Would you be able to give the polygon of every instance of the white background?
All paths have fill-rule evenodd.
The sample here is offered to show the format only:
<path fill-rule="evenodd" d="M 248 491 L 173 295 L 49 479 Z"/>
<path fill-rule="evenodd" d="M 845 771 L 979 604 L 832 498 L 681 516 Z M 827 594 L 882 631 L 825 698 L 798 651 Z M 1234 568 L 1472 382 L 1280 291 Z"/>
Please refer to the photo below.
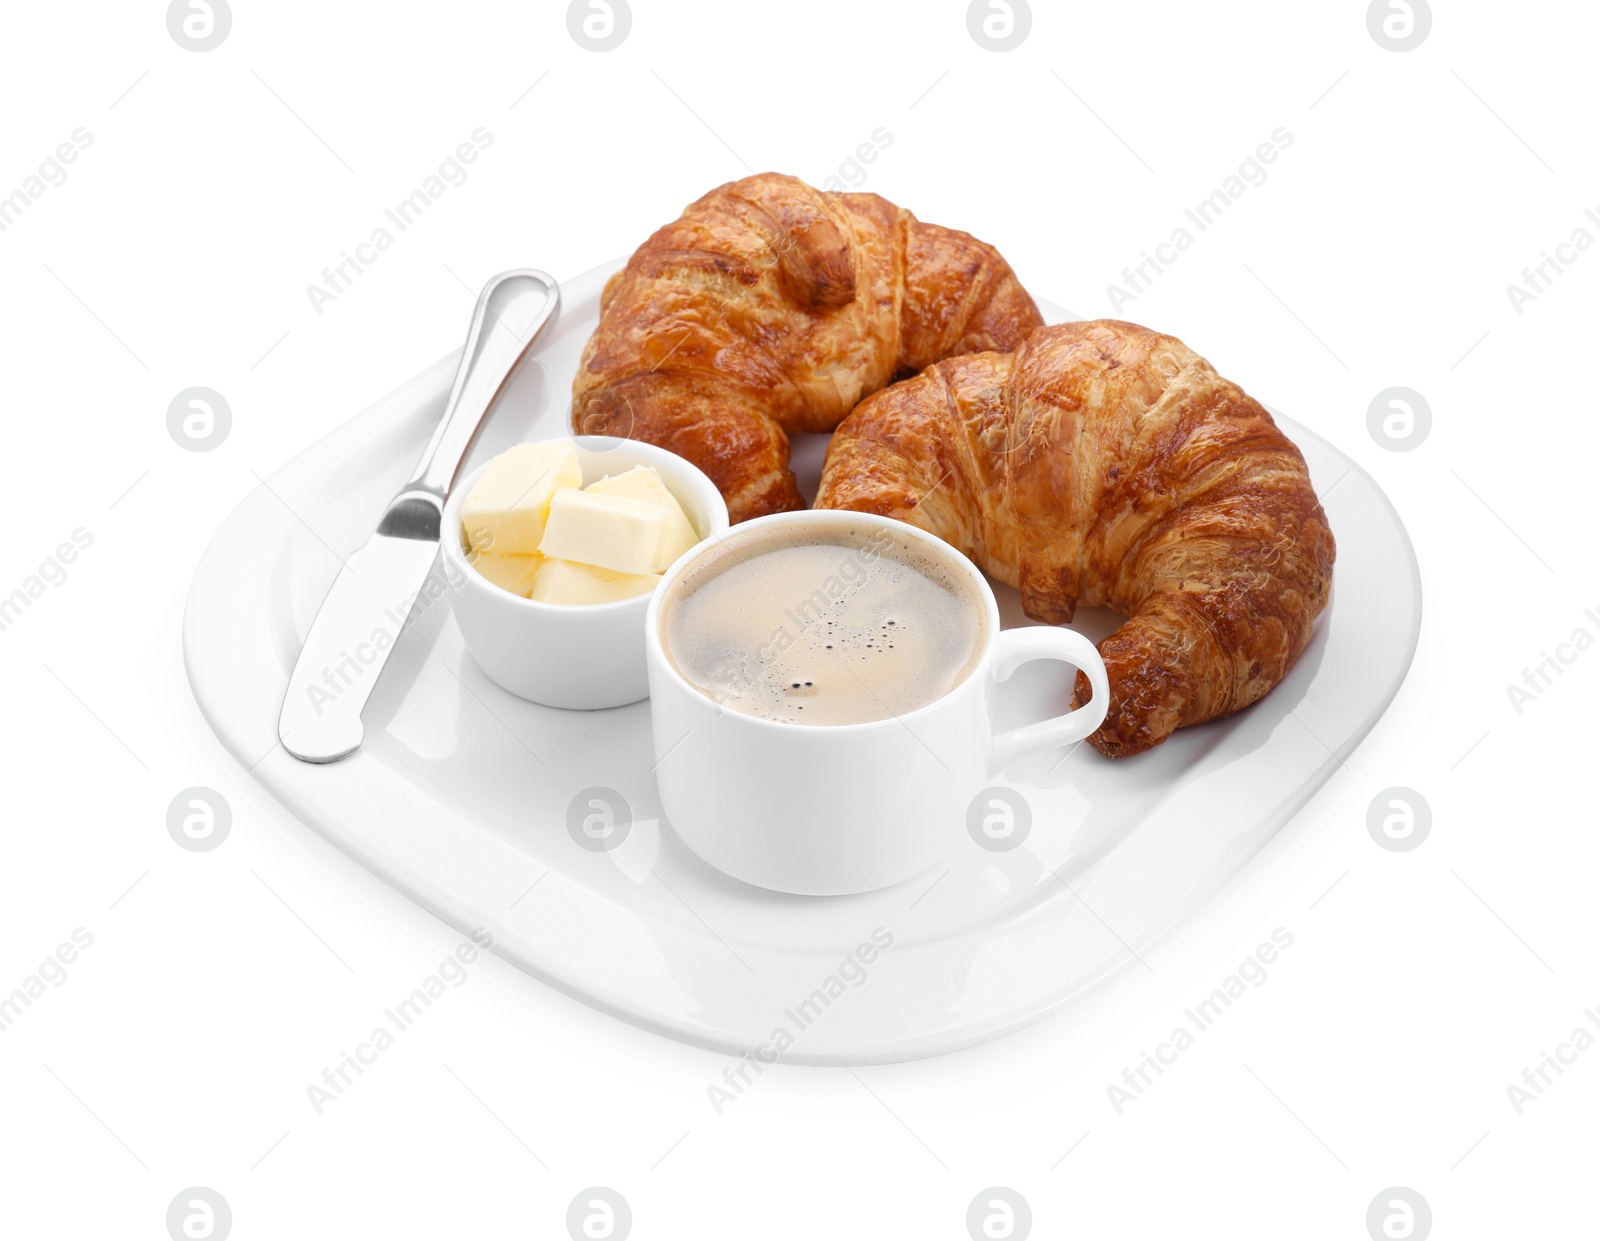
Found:
<path fill-rule="evenodd" d="M 5 1233 L 159 1238 L 174 1194 L 200 1184 L 227 1197 L 237 1237 L 563 1236 L 567 1201 L 597 1183 L 627 1196 L 638 1237 L 964 1237 L 967 1203 L 985 1186 L 1012 1186 L 1032 1203 L 1036 1236 L 1365 1238 L 1368 1202 L 1397 1184 L 1426 1196 L 1439 1238 L 1573 1235 L 1590 1228 L 1600 1050 L 1586 1053 L 1518 1116 L 1505 1090 L 1600 1006 L 1594 907 L 1594 698 L 1600 653 L 1586 652 L 1520 714 L 1505 689 L 1600 609 L 1593 545 L 1595 250 L 1517 314 L 1506 287 L 1600 209 L 1593 125 L 1594 6 L 1440 3 L 1422 46 L 1395 54 L 1369 37 L 1363 3 L 1043 4 L 1016 51 L 980 49 L 959 3 L 635 1 L 631 35 L 604 55 L 575 44 L 559 3 L 341 5 L 237 0 L 227 41 L 198 55 L 169 38 L 161 3 L 7 6 L 0 46 L 0 195 L 15 189 L 79 126 L 93 143 L 0 237 L 8 490 L 0 594 L 10 593 L 79 526 L 94 543 L 1 637 L 7 807 L 0 889 L 0 993 L 11 990 L 80 925 L 95 942 L 0 1040 Z M 266 796 L 206 729 L 183 677 L 178 624 L 192 567 L 225 514 L 305 445 L 456 345 L 484 278 L 529 263 L 566 278 L 630 249 L 704 190 L 752 170 L 781 169 L 820 184 L 879 126 L 894 137 L 859 186 L 997 243 L 1032 290 L 1088 316 L 1112 313 L 1107 287 L 1281 126 L 1294 140 L 1255 187 L 1122 314 L 1183 337 L 1256 395 L 1314 428 L 1372 471 L 1400 509 L 1422 561 L 1426 607 L 1418 659 L 1395 704 L 1354 756 L 1241 875 L 1138 968 L 1066 1012 L 978 1050 L 858 1073 L 782 1067 L 719 1118 L 704 1091 L 726 1060 L 603 1017 L 493 959 L 336 1106 L 315 1117 L 304 1090 L 378 1011 L 452 950 L 459 937 L 325 844 Z M 1105 1091 L 1277 926 L 1296 937 L 1269 977 L 1121 1116 Z M 494 139 L 462 183 L 320 315 L 305 290 L 480 125 Z M 184 853 L 166 834 L 167 802 L 190 785 L 215 787 L 233 807 L 233 833 L 215 853 Z M 1369 801 L 1395 784 L 1416 789 L 1433 808 L 1432 835 L 1408 854 L 1380 850 L 1365 828 Z M 167 403 L 193 384 L 224 393 L 235 424 L 216 451 L 186 453 L 166 433 Z M 1386 452 L 1366 431 L 1368 402 L 1394 384 L 1425 394 L 1434 428 L 1416 451 Z"/>

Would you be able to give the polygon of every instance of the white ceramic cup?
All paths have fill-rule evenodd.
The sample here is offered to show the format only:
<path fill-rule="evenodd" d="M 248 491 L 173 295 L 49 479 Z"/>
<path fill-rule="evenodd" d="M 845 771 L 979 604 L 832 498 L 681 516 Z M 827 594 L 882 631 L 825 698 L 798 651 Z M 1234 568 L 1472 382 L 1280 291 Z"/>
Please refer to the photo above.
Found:
<path fill-rule="evenodd" d="M 579 605 L 544 603 L 520 597 L 489 582 L 472 567 L 462 544 L 460 506 L 486 465 L 456 483 L 445 507 L 441 543 L 445 579 L 453 590 L 453 610 L 469 653 L 488 678 L 513 694 L 544 705 L 570 709 L 603 709 L 636 702 L 648 696 L 644 629 L 651 593 L 606 603 Z M 717 537 L 728 530 L 727 508 L 715 485 L 696 467 L 670 451 L 647 443 L 609 437 L 573 436 L 585 485 L 639 466 L 653 467 L 702 537 Z"/>
<path fill-rule="evenodd" d="M 995 596 L 986 579 L 966 557 L 931 535 L 898 521 L 856 512 L 815 510 L 775 515 L 744 523 L 730 533 L 744 556 L 758 556 L 767 535 L 791 537 L 798 528 L 826 537 L 832 529 L 880 526 L 969 580 L 987 615 L 982 651 L 968 677 L 941 698 L 899 717 L 846 725 L 812 725 L 770 721 L 723 706 L 689 683 L 666 656 L 660 612 L 672 583 L 712 549 L 709 543 L 687 553 L 668 570 L 650 603 L 645 628 L 656 772 L 663 813 L 679 837 L 706 862 L 729 875 L 764 888 L 805 895 L 835 895 L 875 890 L 915 877 L 944 858 L 964 831 L 969 802 L 1013 759 L 1034 751 L 1059 747 L 1086 737 L 1104 721 L 1109 695 L 1105 666 L 1091 641 L 1074 631 L 1044 626 L 1001 631 Z M 1060 660 L 1086 673 L 1092 688 L 1091 701 L 1063 715 L 996 735 L 990 718 L 989 687 L 1035 659 Z"/>

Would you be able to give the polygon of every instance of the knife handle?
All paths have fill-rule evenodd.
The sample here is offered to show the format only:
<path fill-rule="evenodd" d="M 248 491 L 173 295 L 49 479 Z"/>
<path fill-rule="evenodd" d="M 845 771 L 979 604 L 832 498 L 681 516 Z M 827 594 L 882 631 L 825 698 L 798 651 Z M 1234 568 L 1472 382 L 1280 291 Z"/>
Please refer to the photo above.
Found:
<path fill-rule="evenodd" d="M 410 528 L 402 510 L 424 504 L 436 510 L 441 507 L 491 405 L 542 329 L 555 317 L 559 306 L 559 284 L 547 274 L 534 269 L 514 269 L 493 277 L 480 294 L 445 412 L 428 443 L 410 480 L 401 488 L 384 522 Z M 385 532 L 403 536 L 409 531 L 399 528 Z M 432 538 L 438 538 L 436 516 Z"/>

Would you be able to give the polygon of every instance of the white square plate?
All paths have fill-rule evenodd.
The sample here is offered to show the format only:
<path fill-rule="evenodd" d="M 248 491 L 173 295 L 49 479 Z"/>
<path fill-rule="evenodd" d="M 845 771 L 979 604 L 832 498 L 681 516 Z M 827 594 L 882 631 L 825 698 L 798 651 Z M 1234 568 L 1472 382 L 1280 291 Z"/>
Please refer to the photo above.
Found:
<path fill-rule="evenodd" d="M 1157 751 L 1113 762 L 1088 749 L 1021 760 L 1003 774 L 1032 807 L 1032 833 L 1012 852 L 989 852 L 967 838 L 945 864 L 894 889 L 843 898 L 788 897 L 743 885 L 699 863 L 659 817 L 647 702 L 603 712 L 564 712 L 521 701 L 492 685 L 467 657 L 446 596 L 428 605 L 398 642 L 365 714 L 366 746 L 348 761 L 328 766 L 302 765 L 278 746 L 275 726 L 290 670 L 341 557 L 365 541 L 441 415 L 458 355 L 449 356 L 306 450 L 236 509 L 208 547 L 193 580 L 184 621 L 185 663 L 201 709 L 229 749 L 294 814 L 453 927 L 490 929 L 498 952 L 537 977 L 623 1019 L 700 1045 L 797 1063 L 855 1064 L 925 1057 L 1001 1035 L 1063 1006 L 1125 966 L 1214 892 L 1300 807 L 1365 736 L 1397 691 L 1413 656 L 1420 624 L 1421 586 L 1411 543 L 1392 505 L 1362 468 L 1311 432 L 1276 414 L 1305 455 L 1338 543 L 1334 600 L 1293 672 L 1269 697 L 1237 716 L 1181 732 Z M 571 381 L 613 263 L 564 284 L 561 317 L 514 379 L 465 467 L 469 470 L 515 442 L 566 435 Z M 1004 727 L 1061 711 L 1071 686 L 1059 668 L 1035 664 L 996 689 L 997 724 Z M 620 794 L 632 823 L 617 848 L 592 852 L 569 829 L 569 810 L 597 786 Z M 806 437 L 794 454 L 803 490 L 814 490 L 826 437 Z M 1116 626 L 1116 618 L 1085 611 L 1076 625 L 1097 640 Z M 997 587 L 1005 625 L 1025 624 L 1015 590 Z M 785 781 L 827 779 L 827 772 L 774 772 L 772 798 L 783 798 Z M 1050 322 L 1074 317 L 1041 303 Z"/>

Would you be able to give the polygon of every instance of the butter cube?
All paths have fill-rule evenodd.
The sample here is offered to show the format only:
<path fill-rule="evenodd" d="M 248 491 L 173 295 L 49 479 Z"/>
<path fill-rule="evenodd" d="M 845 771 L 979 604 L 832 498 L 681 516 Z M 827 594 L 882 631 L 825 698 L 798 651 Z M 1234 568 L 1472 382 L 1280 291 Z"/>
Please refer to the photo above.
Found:
<path fill-rule="evenodd" d="M 536 572 L 544 558 L 537 555 L 499 555 L 488 553 L 474 553 L 468 557 L 475 570 L 497 587 L 525 598 L 529 597 L 533 588 Z"/>
<path fill-rule="evenodd" d="M 469 550 L 502 555 L 530 555 L 538 553 L 552 497 L 562 489 L 577 489 L 583 481 L 575 444 L 570 439 L 516 445 L 491 461 L 461 506 L 460 514 Z"/>
<path fill-rule="evenodd" d="M 615 572 L 565 560 L 541 558 L 541 563 L 535 573 L 531 598 L 540 602 L 577 605 L 610 602 L 649 592 L 661 579 L 661 575 L 655 573 L 636 575 Z"/>
<path fill-rule="evenodd" d="M 577 562 L 625 574 L 653 574 L 667 514 L 662 509 L 644 501 L 577 490 L 561 490 L 551 498 L 548 521 L 538 550 L 547 557 Z"/>
<path fill-rule="evenodd" d="M 621 496 L 649 503 L 664 510 L 666 515 L 661 544 L 657 551 L 654 567 L 657 572 L 664 571 L 684 553 L 699 542 L 699 537 L 680 504 L 664 484 L 656 470 L 647 466 L 640 466 L 619 475 L 606 477 L 583 488 L 590 493 Z"/>

